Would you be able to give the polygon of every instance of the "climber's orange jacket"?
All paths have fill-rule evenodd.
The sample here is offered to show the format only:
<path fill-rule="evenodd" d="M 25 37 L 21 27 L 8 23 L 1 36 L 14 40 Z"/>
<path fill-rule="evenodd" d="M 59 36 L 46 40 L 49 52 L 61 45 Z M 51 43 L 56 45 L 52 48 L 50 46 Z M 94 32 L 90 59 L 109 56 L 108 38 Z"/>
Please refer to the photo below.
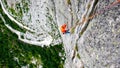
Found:
<path fill-rule="evenodd" d="M 64 24 L 60 27 L 60 29 L 62 33 L 66 33 L 67 30 L 66 29 L 67 26 L 68 25 Z"/>

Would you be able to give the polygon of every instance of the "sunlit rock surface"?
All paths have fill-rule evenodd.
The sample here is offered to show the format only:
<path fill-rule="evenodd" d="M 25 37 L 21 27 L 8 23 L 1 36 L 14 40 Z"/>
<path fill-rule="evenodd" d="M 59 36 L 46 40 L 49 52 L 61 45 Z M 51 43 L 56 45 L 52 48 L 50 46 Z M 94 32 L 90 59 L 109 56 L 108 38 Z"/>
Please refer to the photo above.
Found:
<path fill-rule="evenodd" d="M 54 12 L 53 10 L 55 9 L 49 9 L 53 7 L 47 2 L 49 1 L 43 0 L 35 0 L 37 1 L 29 0 L 25 0 L 27 1 L 21 0 L 3 0 L 3 2 L 1 2 L 2 8 L 3 8 L 5 13 L 9 16 L 9 18 L 19 25 L 21 27 L 26 29 L 27 31 L 25 33 L 21 33 L 22 35 L 19 34 L 18 36 L 20 36 L 20 40 L 24 41 L 22 42 L 30 43 L 30 44 L 42 46 L 47 45 L 47 46 L 51 44 L 56 45 L 54 44 L 59 44 L 61 43 L 60 34 L 57 28 L 58 28 L 57 23 L 55 21 Z M 5 5 L 6 4 L 8 5 Z"/>
<path fill-rule="evenodd" d="M 91 21 L 88 28 L 81 38 L 79 40 L 77 43 L 79 46 L 79 52 L 81 56 L 81 58 L 83 61 L 85 68 L 120 68 L 120 3 L 116 5 L 114 5 L 114 6 L 103 13 L 97 16 L 92 20 Z M 104 7 L 104 6 L 108 5 L 113 2 L 115 1 L 113 0 L 104 1 L 100 0 L 97 5 L 96 7 L 98 11 Z"/>
<path fill-rule="evenodd" d="M 26 32 L 22 33 L 23 37 L 20 37 L 20 41 L 21 40 L 28 43 L 40 46 L 54 44 L 58 44 L 62 42 L 64 43 L 65 54 L 66 58 L 64 66 L 66 68 L 115 68 L 119 68 L 120 66 L 120 39 L 120 3 L 117 3 L 117 1 L 113 0 L 105 0 L 107 1 L 99 0 L 50 0 L 27 0 L 23 2 L 19 0 L 6 0 L 8 5 L 9 6 L 4 7 L 12 17 L 20 23 L 22 23 L 24 27 L 25 26 L 31 30 L 26 30 Z M 71 31 L 71 34 L 62 34 L 59 29 L 62 24 L 65 24 L 63 23 L 67 23 L 68 27 Z M 11 11 L 8 7 L 13 8 L 17 12 L 21 12 L 22 10 L 21 18 L 13 13 Z M 116 2 L 116 4 L 109 7 L 105 7 L 112 3 Z M 97 15 L 92 18 L 89 19 L 89 17 L 94 14 L 96 14 Z M 16 3 L 19 5 L 18 8 L 22 7 L 20 8 L 22 9 L 17 9 L 15 5 Z M 71 28 L 76 27 L 73 29 Z M 24 8 L 24 7 L 26 7 L 28 8 Z M 85 22 L 84 20 L 85 17 Z M 27 6 L 26 5 L 27 2 Z"/>

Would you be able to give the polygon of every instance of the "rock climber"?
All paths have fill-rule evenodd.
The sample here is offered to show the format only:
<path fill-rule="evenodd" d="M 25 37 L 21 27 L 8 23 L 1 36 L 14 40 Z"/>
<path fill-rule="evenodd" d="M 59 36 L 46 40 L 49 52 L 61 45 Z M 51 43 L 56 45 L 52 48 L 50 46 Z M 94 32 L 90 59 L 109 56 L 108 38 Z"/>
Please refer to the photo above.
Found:
<path fill-rule="evenodd" d="M 70 33 L 69 30 L 68 28 L 67 30 L 67 26 L 68 25 L 64 24 L 60 27 L 60 29 L 63 34 Z"/>

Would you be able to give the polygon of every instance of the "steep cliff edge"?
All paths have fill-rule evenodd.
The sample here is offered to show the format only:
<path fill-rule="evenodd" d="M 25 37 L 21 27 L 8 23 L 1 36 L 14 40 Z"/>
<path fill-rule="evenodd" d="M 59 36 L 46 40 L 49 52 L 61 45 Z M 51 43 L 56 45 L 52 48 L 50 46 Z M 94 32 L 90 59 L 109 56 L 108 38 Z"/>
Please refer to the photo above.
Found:
<path fill-rule="evenodd" d="M 116 1 L 96 1 L 98 0 L 82 1 L 67 0 L 65 1 L 55 1 L 56 7 L 57 14 L 56 12 L 57 17 L 57 21 L 59 26 L 63 23 L 69 22 L 68 26 L 70 27 L 74 27 L 75 25 L 74 33 L 70 34 L 62 35 L 62 38 L 65 45 L 64 46 L 66 53 L 66 57 L 65 67 L 78 68 L 82 68 L 83 64 L 85 68 L 119 68 L 120 62 L 120 53 L 119 55 L 120 49 L 120 42 L 119 44 L 120 38 L 119 39 L 120 32 L 119 34 L 120 12 L 119 3 L 115 4 L 112 4 L 118 2 Z M 84 21 L 84 24 L 76 25 L 76 20 L 77 20 L 81 21 L 77 23 L 79 23 L 83 22 L 84 16 L 87 20 L 87 18 L 95 14 L 97 15 L 91 19 L 91 18 L 86 21 Z M 84 28 L 84 26 L 87 22 L 88 27 L 85 29 L 88 29 L 82 32 L 84 33 L 81 33 Z M 81 59 L 79 59 L 79 54 L 80 56 Z M 68 2 L 69 1 L 71 2 Z"/>
<path fill-rule="evenodd" d="M 26 32 L 22 32 L 22 38 L 19 34 L 17 35 L 21 37 L 19 39 L 27 43 L 36 45 L 41 46 L 47 45 L 48 47 L 51 43 L 53 45 L 62 43 L 64 44 L 65 54 L 65 58 L 66 56 L 64 67 L 67 68 L 115 68 L 119 68 L 120 66 L 120 39 L 120 1 L 118 4 L 117 0 L 109 0 L 105 1 L 101 0 L 55 0 L 38 0 L 32 1 L 34 0 L 27 0 L 30 1 L 28 5 L 29 10 L 23 7 L 24 4 L 16 0 L 10 1 L 11 0 L 7 1 L 8 5 L 8 6 L 5 7 L 7 11 L 6 14 L 11 13 L 7 15 L 10 15 L 18 21 L 18 23 L 22 23 L 23 27 L 21 28 L 26 28 Z M 66 23 L 71 32 L 71 34 L 62 34 L 59 29 L 62 24 Z M 21 18 L 13 13 L 12 15 L 11 6 L 13 11 L 14 10 L 17 12 L 22 11 L 22 14 L 17 14 L 21 16 L 23 18 Z M 16 2 L 19 8 L 20 7 L 26 9 L 25 13 L 23 10 L 19 9 L 17 11 L 16 10 Z M 15 32 L 14 30 L 10 29 L 11 31 Z M 0 4 L 3 5 L 3 3 Z"/>

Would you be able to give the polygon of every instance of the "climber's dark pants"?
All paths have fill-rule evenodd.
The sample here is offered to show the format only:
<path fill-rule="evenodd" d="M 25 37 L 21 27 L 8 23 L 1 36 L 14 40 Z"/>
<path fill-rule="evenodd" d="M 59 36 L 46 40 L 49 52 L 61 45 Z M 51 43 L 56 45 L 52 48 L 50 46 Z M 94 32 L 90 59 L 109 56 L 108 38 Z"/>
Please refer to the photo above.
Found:
<path fill-rule="evenodd" d="M 65 34 L 70 33 L 69 30 L 66 30 L 66 32 L 62 34 Z"/>

